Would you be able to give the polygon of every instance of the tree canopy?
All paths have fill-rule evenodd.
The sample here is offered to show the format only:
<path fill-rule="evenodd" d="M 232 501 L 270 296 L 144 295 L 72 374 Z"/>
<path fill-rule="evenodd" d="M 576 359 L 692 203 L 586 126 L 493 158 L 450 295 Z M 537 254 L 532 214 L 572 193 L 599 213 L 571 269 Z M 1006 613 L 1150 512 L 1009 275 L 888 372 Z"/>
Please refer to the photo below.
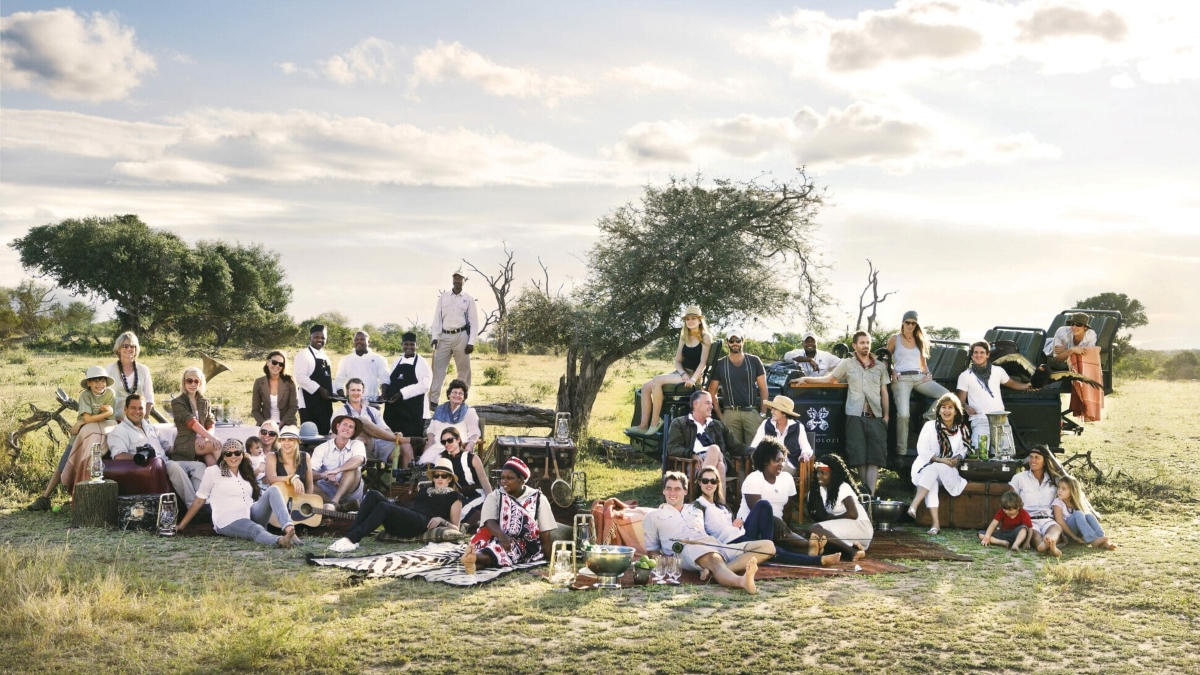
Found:
<path fill-rule="evenodd" d="M 1118 360 L 1137 350 L 1131 344 L 1133 329 L 1148 325 L 1149 321 L 1143 304 L 1139 301 L 1129 297 L 1125 293 L 1105 292 L 1076 302 L 1074 306 L 1079 308 L 1103 310 L 1113 310 L 1122 312 L 1122 325 L 1128 332 L 1115 336 L 1113 346 L 1114 358 Z"/>
<path fill-rule="evenodd" d="M 710 326 L 799 313 L 811 325 L 819 325 L 822 310 L 828 305 L 822 264 L 814 240 L 822 193 L 802 170 L 785 183 L 766 178 L 743 182 L 730 180 L 672 179 L 663 186 L 646 186 L 639 204 L 628 203 L 598 220 L 600 237 L 588 255 L 589 277 L 569 296 L 550 297 L 543 290 L 526 287 L 509 313 L 511 335 L 524 344 L 567 349 L 567 374 L 560 380 L 559 409 L 570 411 L 575 432 L 586 427 L 594 400 L 609 366 L 658 340 L 678 332 L 683 307 L 698 303 Z"/>

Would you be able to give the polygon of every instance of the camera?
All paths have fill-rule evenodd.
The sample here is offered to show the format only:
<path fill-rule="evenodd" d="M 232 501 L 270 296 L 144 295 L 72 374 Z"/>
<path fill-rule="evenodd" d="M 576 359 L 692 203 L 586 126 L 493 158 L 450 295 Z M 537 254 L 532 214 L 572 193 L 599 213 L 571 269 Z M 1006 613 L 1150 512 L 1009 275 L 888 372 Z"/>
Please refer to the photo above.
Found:
<path fill-rule="evenodd" d="M 152 446 L 148 444 L 135 448 L 133 452 L 133 460 L 137 466 L 144 466 L 148 464 L 150 460 L 154 458 L 157 454 Z"/>

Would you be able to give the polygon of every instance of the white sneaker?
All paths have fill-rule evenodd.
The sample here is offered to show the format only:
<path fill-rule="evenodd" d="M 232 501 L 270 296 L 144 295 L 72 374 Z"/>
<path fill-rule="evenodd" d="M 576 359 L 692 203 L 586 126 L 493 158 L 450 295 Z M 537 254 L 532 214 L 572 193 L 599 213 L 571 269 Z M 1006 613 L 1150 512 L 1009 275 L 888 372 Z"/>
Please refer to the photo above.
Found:
<path fill-rule="evenodd" d="M 343 537 L 329 546 L 329 550 L 338 553 L 345 553 L 353 551 L 357 549 L 359 545 Z"/>

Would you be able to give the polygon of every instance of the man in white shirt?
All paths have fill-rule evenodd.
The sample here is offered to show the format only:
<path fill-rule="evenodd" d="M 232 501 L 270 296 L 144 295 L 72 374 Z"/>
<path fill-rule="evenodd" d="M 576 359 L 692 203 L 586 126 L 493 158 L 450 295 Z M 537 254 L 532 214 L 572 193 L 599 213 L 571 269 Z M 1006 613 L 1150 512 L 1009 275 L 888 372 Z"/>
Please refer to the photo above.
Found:
<path fill-rule="evenodd" d="M 397 444 L 397 434 L 389 428 L 380 412 L 369 405 L 364 399 L 364 383 L 357 378 L 352 378 L 346 383 L 347 401 L 336 407 L 334 416 L 347 415 L 356 418 L 360 422 L 362 431 L 356 438 L 369 450 L 368 454 L 386 464 Z"/>
<path fill-rule="evenodd" d="M 361 421 L 351 416 L 339 413 L 331 422 L 336 437 L 316 447 L 311 458 L 315 492 L 321 494 L 328 503 L 336 504 L 341 511 L 356 511 L 364 491 L 361 475 L 361 468 L 366 460 L 366 451 L 363 442 L 354 439 L 362 432 Z"/>
<path fill-rule="evenodd" d="M 206 465 L 202 462 L 176 462 L 167 458 L 166 449 L 161 441 L 153 424 L 144 421 L 146 407 L 141 396 L 137 394 L 129 395 L 124 404 L 124 420 L 110 431 L 107 437 L 107 444 L 111 458 L 115 460 L 132 460 L 138 449 L 147 446 L 154 450 L 154 456 L 164 458 L 168 479 L 185 506 L 189 506 L 195 498 L 195 491 L 200 485 Z"/>
<path fill-rule="evenodd" d="M 323 349 L 327 339 L 325 325 L 315 323 L 310 329 L 310 342 L 309 346 L 297 352 L 294 358 L 294 379 L 299 390 L 298 406 L 301 422 L 313 422 L 317 427 L 319 435 L 326 437 L 329 433 L 329 422 L 332 411 L 332 396 L 333 388 L 330 361 Z"/>
<path fill-rule="evenodd" d="M 666 502 L 643 519 L 643 529 L 647 554 L 652 554 L 660 551 L 670 555 L 676 542 L 686 541 L 680 553 L 683 570 L 701 571 L 701 577 L 706 578 L 710 573 L 721 586 L 743 588 L 752 595 L 757 592 L 754 579 L 759 563 L 769 560 L 776 552 L 772 541 L 759 540 L 732 544 L 723 544 L 717 539 L 707 534 L 704 528 L 704 513 L 693 505 L 684 505 L 687 489 L 687 477 L 681 473 L 672 471 L 663 475 L 663 492 Z"/>
<path fill-rule="evenodd" d="M 1004 386 L 1018 390 L 1033 390 L 1029 384 L 1010 379 L 1004 370 L 989 363 L 990 345 L 985 341 L 979 341 L 971 344 L 971 364 L 958 378 L 956 392 L 969 417 L 972 430 L 972 438 L 976 444 L 982 436 L 989 433 L 989 424 L 986 413 L 1004 411 L 1000 388 Z"/>
<path fill-rule="evenodd" d="M 822 376 L 830 374 L 835 367 L 840 363 L 841 359 L 828 352 L 817 350 L 817 335 L 810 331 L 804 333 L 802 337 L 802 348 L 787 351 L 782 360 L 799 364 L 802 371 L 803 376 Z"/>
<path fill-rule="evenodd" d="M 369 335 L 363 331 L 357 331 L 353 337 L 354 351 L 340 359 L 332 386 L 339 395 L 344 395 L 346 383 L 353 378 L 359 379 L 365 386 L 365 396 L 372 397 L 380 395 L 380 386 L 388 381 L 389 373 L 386 359 L 381 355 L 369 349 Z"/>
<path fill-rule="evenodd" d="M 425 422 L 432 414 L 428 402 L 429 392 L 432 380 L 432 370 L 427 360 L 416 353 L 417 337 L 414 332 L 407 332 L 402 337 L 403 354 L 398 357 L 384 386 L 384 395 L 387 401 L 382 417 L 389 428 L 397 432 L 399 443 L 405 456 L 410 460 L 415 455 L 411 439 L 423 437 L 425 430 Z"/>
<path fill-rule="evenodd" d="M 433 340 L 433 379 L 430 390 L 430 406 L 435 408 L 440 399 L 441 391 L 451 356 L 454 356 L 457 378 L 463 380 L 470 388 L 471 382 L 471 365 L 469 355 L 473 352 L 479 329 L 478 313 L 474 298 L 461 290 L 466 277 L 456 270 L 452 279 L 452 291 L 442 293 L 436 306 L 431 329 Z"/>

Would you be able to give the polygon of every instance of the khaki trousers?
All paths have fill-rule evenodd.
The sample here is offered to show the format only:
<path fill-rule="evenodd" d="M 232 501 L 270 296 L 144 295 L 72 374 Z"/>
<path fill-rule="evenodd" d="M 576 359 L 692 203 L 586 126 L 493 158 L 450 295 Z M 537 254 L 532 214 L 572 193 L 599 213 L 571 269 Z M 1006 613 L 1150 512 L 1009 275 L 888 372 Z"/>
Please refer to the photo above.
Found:
<path fill-rule="evenodd" d="M 451 356 L 453 356 L 456 369 L 456 378 L 464 381 L 469 389 L 471 385 L 471 365 L 469 356 L 465 350 L 468 343 L 469 335 L 468 331 L 462 331 L 451 335 L 441 334 L 438 338 L 438 343 L 434 352 L 432 365 L 433 379 L 429 394 L 431 403 L 436 406 L 439 402 L 442 394 L 447 370 Z"/>

